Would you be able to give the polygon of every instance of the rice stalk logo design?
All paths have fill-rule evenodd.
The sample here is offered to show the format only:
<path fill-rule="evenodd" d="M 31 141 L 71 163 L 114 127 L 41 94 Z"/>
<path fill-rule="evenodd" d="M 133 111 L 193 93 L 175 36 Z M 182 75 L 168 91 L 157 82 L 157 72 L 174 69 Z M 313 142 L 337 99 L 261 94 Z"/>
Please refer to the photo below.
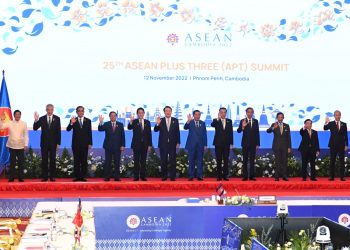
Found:
<path fill-rule="evenodd" d="M 173 34 L 169 34 L 167 38 L 168 43 L 170 43 L 171 45 L 175 45 L 173 44 L 178 43 L 179 39 L 177 35 L 172 33 Z"/>

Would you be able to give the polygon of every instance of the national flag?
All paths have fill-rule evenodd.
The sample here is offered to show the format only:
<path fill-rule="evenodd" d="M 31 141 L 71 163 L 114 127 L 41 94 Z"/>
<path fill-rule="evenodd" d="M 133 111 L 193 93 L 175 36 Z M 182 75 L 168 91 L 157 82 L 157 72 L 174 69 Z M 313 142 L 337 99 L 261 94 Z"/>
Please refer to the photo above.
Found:
<path fill-rule="evenodd" d="M 220 183 L 218 187 L 216 189 L 216 193 L 221 197 L 225 196 L 226 192 L 224 188 L 222 183 Z"/>
<path fill-rule="evenodd" d="M 81 214 L 82 207 L 81 200 L 79 197 L 78 209 L 77 207 L 77 212 L 73 220 L 73 223 L 76 227 L 81 228 L 83 224 L 83 218 Z"/>
<path fill-rule="evenodd" d="M 0 93 L 0 116 L 4 116 L 5 117 L 5 121 L 3 122 L 8 122 L 13 119 L 12 115 L 10 102 L 7 88 L 5 78 L 5 71 L 3 71 L 3 76 L 1 88 Z M 6 146 L 9 134 L 8 129 L 0 129 L 0 174 L 1 174 L 5 167 L 9 164 L 10 158 L 9 150 Z"/>

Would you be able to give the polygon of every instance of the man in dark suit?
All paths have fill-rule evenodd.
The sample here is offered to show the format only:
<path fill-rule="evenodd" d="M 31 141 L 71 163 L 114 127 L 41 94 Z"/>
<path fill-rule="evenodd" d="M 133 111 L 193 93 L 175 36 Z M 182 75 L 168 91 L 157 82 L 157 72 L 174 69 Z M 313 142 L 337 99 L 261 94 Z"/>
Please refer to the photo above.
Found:
<path fill-rule="evenodd" d="M 35 131 L 41 128 L 41 139 L 40 144 L 42 161 L 41 165 L 42 169 L 42 181 L 47 182 L 50 175 L 50 181 L 55 181 L 56 165 L 56 153 L 61 143 L 61 127 L 60 118 L 53 114 L 54 110 L 54 106 L 52 104 L 48 104 L 46 107 L 47 114 L 39 118 L 39 115 L 36 111 L 34 115 L 35 122 L 34 120 L 33 128 Z M 48 167 L 48 160 L 50 160 L 50 170 Z"/>
<path fill-rule="evenodd" d="M 184 126 L 184 130 L 189 130 L 189 133 L 187 139 L 185 148 L 188 150 L 189 166 L 189 171 L 188 173 L 189 181 L 193 180 L 195 172 L 195 166 L 197 166 L 197 178 L 199 181 L 203 181 L 203 158 L 204 152 L 207 148 L 207 135 L 206 126 L 204 122 L 200 120 L 201 113 L 198 109 L 193 112 L 193 120 L 190 113 L 188 116 L 188 120 Z"/>
<path fill-rule="evenodd" d="M 255 182 L 255 162 L 256 150 L 260 147 L 260 143 L 259 124 L 257 119 L 253 118 L 254 110 L 250 107 L 246 109 L 246 118 L 241 120 L 237 132 L 240 133 L 243 131 L 242 141 L 241 142 L 243 157 L 243 181 L 248 181 L 248 170 L 247 165 L 249 159 L 249 166 L 250 164 L 249 173 L 249 179 Z"/>
<path fill-rule="evenodd" d="M 146 164 L 147 152 L 151 150 L 152 144 L 152 136 L 150 120 L 144 119 L 145 110 L 141 107 L 137 109 L 137 113 L 138 119 L 135 120 L 133 116 L 130 117 L 130 122 L 128 125 L 128 130 L 133 130 L 133 134 L 131 146 L 133 150 L 134 168 L 134 181 L 138 181 L 140 177 L 142 181 L 147 181 L 146 176 Z"/>
<path fill-rule="evenodd" d="M 227 109 L 222 106 L 219 110 L 218 118 L 212 121 L 211 126 L 215 128 L 215 132 L 213 144 L 215 147 L 215 152 L 217 163 L 217 179 L 219 182 L 223 178 L 226 182 L 229 180 L 228 175 L 229 177 L 228 162 L 229 158 L 230 150 L 233 146 L 233 124 L 231 119 L 226 118 Z M 222 165 L 222 160 L 223 162 L 223 168 Z"/>
<path fill-rule="evenodd" d="M 287 175 L 288 155 L 291 151 L 291 140 L 289 124 L 283 123 L 284 118 L 284 114 L 282 112 L 278 112 L 276 116 L 277 121 L 271 125 L 271 127 L 267 129 L 267 133 L 274 133 L 273 143 L 272 147 L 275 155 L 276 166 L 275 175 L 275 181 L 279 181 L 279 177 L 283 176 L 282 177 L 284 181 L 288 181 Z"/>
<path fill-rule="evenodd" d="M 168 176 L 167 166 L 170 162 L 170 175 L 171 181 L 175 181 L 176 175 L 176 150 L 180 145 L 180 137 L 179 122 L 177 118 L 171 117 L 172 112 L 172 108 L 170 106 L 166 106 L 163 110 L 165 115 L 163 118 L 157 117 L 156 122 L 154 129 L 155 133 L 159 131 L 159 135 L 158 146 L 160 151 L 161 167 L 162 177 L 162 181 L 166 181 Z"/>
<path fill-rule="evenodd" d="M 331 158 L 330 161 L 330 175 L 329 180 L 333 182 L 335 175 L 335 163 L 337 155 L 339 156 L 340 168 L 340 173 L 339 173 L 341 181 L 345 181 L 345 170 L 344 159 L 345 153 L 348 149 L 348 140 L 347 123 L 340 121 L 341 117 L 341 113 L 338 109 L 334 113 L 334 121 L 330 122 L 329 117 L 326 117 L 326 122 L 324 126 L 324 130 L 330 130 L 331 134 L 328 145 L 330 149 Z"/>
<path fill-rule="evenodd" d="M 316 177 L 315 162 L 316 158 L 319 154 L 320 151 L 318 135 L 317 131 L 312 129 L 312 120 L 308 119 L 307 118 L 304 122 L 304 128 L 300 128 L 300 134 L 302 138 L 300 145 L 298 149 L 301 153 L 302 159 L 302 180 L 306 182 L 307 174 L 307 164 L 310 163 L 311 169 L 311 181 L 316 181 Z"/>
<path fill-rule="evenodd" d="M 74 177 L 73 181 L 82 181 L 86 182 L 88 150 L 92 148 L 92 135 L 91 120 L 85 117 L 84 116 L 84 107 L 79 105 L 76 109 L 77 117 L 73 116 L 70 121 L 69 125 L 67 127 L 67 131 L 73 130 L 72 143 L 72 148 L 74 160 Z"/>
<path fill-rule="evenodd" d="M 110 121 L 103 123 L 104 118 L 101 114 L 99 117 L 99 122 L 98 131 L 105 131 L 105 137 L 103 145 L 105 152 L 104 180 L 105 181 L 109 181 L 111 177 L 112 167 L 111 169 L 112 159 L 115 167 L 114 176 L 114 181 L 120 181 L 120 164 L 121 152 L 124 151 L 125 145 L 125 133 L 123 124 L 117 121 L 116 122 L 117 116 L 116 112 L 112 111 L 109 113 Z"/>

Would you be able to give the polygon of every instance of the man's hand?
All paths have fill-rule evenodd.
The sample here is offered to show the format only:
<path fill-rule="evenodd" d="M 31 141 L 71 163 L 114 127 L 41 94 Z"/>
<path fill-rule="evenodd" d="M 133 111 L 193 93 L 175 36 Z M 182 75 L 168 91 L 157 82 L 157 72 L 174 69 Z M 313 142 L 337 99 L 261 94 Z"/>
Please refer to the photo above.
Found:
<path fill-rule="evenodd" d="M 56 149 L 56 151 L 58 151 L 60 147 L 61 146 L 57 144 Z"/>
<path fill-rule="evenodd" d="M 191 114 L 188 114 L 187 117 L 187 123 L 190 123 L 192 121 L 192 117 Z"/>
<path fill-rule="evenodd" d="M 132 124 L 134 120 L 134 115 L 132 113 L 130 116 L 130 124 Z"/>
<path fill-rule="evenodd" d="M 123 147 L 122 145 L 120 148 L 120 151 L 124 151 L 125 149 L 124 145 Z"/>
<path fill-rule="evenodd" d="M 259 145 L 256 145 L 256 150 L 260 149 L 259 148 Z"/>
<path fill-rule="evenodd" d="M 150 146 L 148 146 L 148 152 L 151 152 L 152 147 Z"/>
<path fill-rule="evenodd" d="M 88 146 L 89 151 L 92 147 L 92 145 L 88 145 Z"/>
<path fill-rule="evenodd" d="M 39 113 L 37 112 L 34 113 L 34 119 L 36 123 L 39 119 Z"/>
<path fill-rule="evenodd" d="M 246 119 L 243 119 L 242 124 L 242 128 L 244 129 L 247 125 Z"/>
<path fill-rule="evenodd" d="M 220 111 L 218 114 L 217 120 L 220 121 L 221 120 Z"/>
<path fill-rule="evenodd" d="M 99 123 L 102 124 L 103 124 L 104 118 L 102 115 L 99 115 Z"/>
<path fill-rule="evenodd" d="M 348 151 L 348 146 L 345 146 L 345 151 Z"/>
<path fill-rule="evenodd" d="M 291 153 L 291 148 L 288 148 L 288 153 Z"/>
<path fill-rule="evenodd" d="M 273 126 L 273 130 L 274 129 L 278 128 L 278 123 L 276 121 Z"/>
<path fill-rule="evenodd" d="M 24 151 L 27 151 L 28 147 L 29 146 L 24 146 Z"/>
<path fill-rule="evenodd" d="M 230 148 L 231 149 L 235 148 L 234 147 L 231 143 Z"/>
<path fill-rule="evenodd" d="M 176 145 L 177 150 L 180 146 L 180 144 L 176 144 Z"/>
<path fill-rule="evenodd" d="M 208 149 L 207 146 L 204 146 L 204 151 L 206 151 Z"/>
<path fill-rule="evenodd" d="M 327 125 L 330 121 L 330 119 L 327 115 L 325 119 L 325 124 Z"/>
<path fill-rule="evenodd" d="M 76 122 L 76 117 L 74 116 L 72 116 L 70 120 L 70 123 L 73 124 Z"/>
<path fill-rule="evenodd" d="M 159 126 L 161 122 L 161 120 L 160 116 L 157 116 L 156 121 L 157 126 Z"/>
<path fill-rule="evenodd" d="M 318 150 L 316 153 L 316 157 L 318 157 L 320 153 Z"/>

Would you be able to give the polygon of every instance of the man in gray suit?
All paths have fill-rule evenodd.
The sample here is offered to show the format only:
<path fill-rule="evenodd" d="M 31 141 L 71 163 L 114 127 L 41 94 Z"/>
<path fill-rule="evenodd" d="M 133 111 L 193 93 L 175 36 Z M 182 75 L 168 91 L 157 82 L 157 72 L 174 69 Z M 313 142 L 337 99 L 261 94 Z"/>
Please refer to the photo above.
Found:
<path fill-rule="evenodd" d="M 284 115 L 281 111 L 276 114 L 277 121 L 271 125 L 271 127 L 267 129 L 267 133 L 273 133 L 274 135 L 273 143 L 272 147 L 275 155 L 276 164 L 275 177 L 275 181 L 279 181 L 280 175 L 284 181 L 288 181 L 287 175 L 288 155 L 291 151 L 291 142 L 290 129 L 288 124 L 283 123 Z"/>

